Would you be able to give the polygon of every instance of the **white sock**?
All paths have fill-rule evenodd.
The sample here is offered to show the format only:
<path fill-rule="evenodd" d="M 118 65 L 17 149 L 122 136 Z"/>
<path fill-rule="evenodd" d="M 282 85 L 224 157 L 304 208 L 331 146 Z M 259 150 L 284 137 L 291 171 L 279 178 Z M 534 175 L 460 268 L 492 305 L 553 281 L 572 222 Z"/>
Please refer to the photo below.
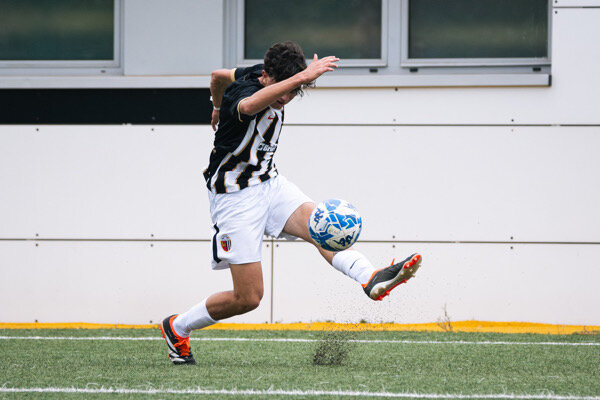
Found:
<path fill-rule="evenodd" d="M 211 317 L 206 307 L 206 298 L 203 301 L 194 306 L 186 312 L 177 316 L 173 321 L 173 327 L 177 335 L 184 338 L 189 337 L 192 330 L 201 329 L 214 324 L 218 322 Z"/>
<path fill-rule="evenodd" d="M 375 269 L 368 259 L 360 252 L 353 250 L 347 250 L 336 253 L 332 260 L 333 267 L 361 284 L 367 283 L 375 270 Z"/>

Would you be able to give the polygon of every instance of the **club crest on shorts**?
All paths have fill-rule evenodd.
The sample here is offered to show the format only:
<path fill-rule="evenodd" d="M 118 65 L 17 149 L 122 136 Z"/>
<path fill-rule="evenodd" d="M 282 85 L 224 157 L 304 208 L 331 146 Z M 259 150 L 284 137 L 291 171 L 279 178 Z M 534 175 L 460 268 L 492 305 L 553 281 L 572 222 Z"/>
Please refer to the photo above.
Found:
<path fill-rule="evenodd" d="M 231 249 L 231 241 L 230 237 L 226 234 L 223 234 L 220 239 L 220 243 L 223 250 L 227 252 L 228 251 Z"/>

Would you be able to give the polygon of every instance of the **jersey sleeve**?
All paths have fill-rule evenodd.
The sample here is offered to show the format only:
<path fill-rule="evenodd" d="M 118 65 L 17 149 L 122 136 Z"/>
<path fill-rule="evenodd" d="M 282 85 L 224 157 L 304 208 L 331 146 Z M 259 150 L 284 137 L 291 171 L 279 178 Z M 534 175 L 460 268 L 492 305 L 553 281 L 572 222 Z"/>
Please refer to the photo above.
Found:
<path fill-rule="evenodd" d="M 242 77 L 249 74 L 258 75 L 262 73 L 263 68 L 263 64 L 257 64 L 249 67 L 245 67 L 237 68 L 234 71 L 234 80 L 240 79 Z"/>
<path fill-rule="evenodd" d="M 234 74 L 233 76 L 234 80 L 236 80 L 245 75 L 245 71 L 249 68 L 245 68 L 241 67 L 243 68 L 237 68 L 234 70 Z"/>
<path fill-rule="evenodd" d="M 231 94 L 231 101 L 228 108 L 228 114 L 238 121 L 243 122 L 251 119 L 255 116 L 246 115 L 239 112 L 239 105 L 243 100 L 248 98 L 258 91 L 260 87 L 253 85 L 240 85 L 239 89 L 232 93 Z"/>

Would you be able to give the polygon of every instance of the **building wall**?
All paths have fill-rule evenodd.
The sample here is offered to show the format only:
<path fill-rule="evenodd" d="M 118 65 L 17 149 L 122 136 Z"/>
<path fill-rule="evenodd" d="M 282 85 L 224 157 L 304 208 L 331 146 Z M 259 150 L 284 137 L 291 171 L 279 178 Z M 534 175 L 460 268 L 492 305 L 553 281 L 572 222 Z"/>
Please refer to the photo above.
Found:
<path fill-rule="evenodd" d="M 278 169 L 317 201 L 331 197 L 347 198 L 361 210 L 365 224 L 358 248 L 379 266 L 419 250 L 425 259 L 416 279 L 379 304 L 368 300 L 359 286 L 326 264 L 308 243 L 266 240 L 262 247 L 266 295 L 259 309 L 231 321 L 358 321 L 431 322 L 447 312 L 453 320 L 470 319 L 585 324 L 600 324 L 598 281 L 600 277 L 600 186 L 596 183 L 600 169 L 600 98 L 600 47 L 592 45 L 600 34 L 600 8 L 585 8 L 565 0 L 553 13 L 552 62 L 552 87 L 318 88 L 286 107 L 286 123 L 276 158 Z M 228 271 L 210 271 L 210 217 L 202 176 L 213 138 L 210 126 L 1 126 L 0 130 L 0 321 L 31 322 L 87 321 L 92 322 L 147 323 L 186 309 L 212 292 L 231 288 Z M 212 2 L 177 1 L 172 9 L 164 10 L 159 1 L 125 1 L 124 75 L 203 74 L 222 65 L 222 25 L 206 15 L 223 11 Z M 200 42 L 202 51 L 190 58 L 169 44 L 195 35 L 212 38 Z M 178 31 L 171 21 L 185 15 L 205 22 Z M 149 22 L 163 19 L 167 22 L 145 32 Z"/>
<path fill-rule="evenodd" d="M 222 68 L 223 46 L 223 8 L 221 1 L 203 0 L 125 0 L 124 5 L 124 45 L 123 60 L 124 76 L 179 75 L 194 75 L 210 73 L 213 69 Z"/>

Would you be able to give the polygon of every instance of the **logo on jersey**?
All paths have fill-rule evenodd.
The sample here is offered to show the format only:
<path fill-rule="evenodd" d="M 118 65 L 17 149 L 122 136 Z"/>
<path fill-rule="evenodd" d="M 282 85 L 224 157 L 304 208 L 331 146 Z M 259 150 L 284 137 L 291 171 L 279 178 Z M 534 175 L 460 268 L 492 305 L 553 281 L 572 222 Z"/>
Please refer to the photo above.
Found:
<path fill-rule="evenodd" d="M 271 145 L 267 143 L 263 142 L 259 144 L 257 150 L 260 151 L 271 152 L 275 152 L 277 148 L 277 144 Z"/>
<path fill-rule="evenodd" d="M 231 248 L 231 241 L 230 237 L 226 234 L 223 234 L 220 239 L 220 242 L 221 246 L 225 252 L 228 252 Z"/>

